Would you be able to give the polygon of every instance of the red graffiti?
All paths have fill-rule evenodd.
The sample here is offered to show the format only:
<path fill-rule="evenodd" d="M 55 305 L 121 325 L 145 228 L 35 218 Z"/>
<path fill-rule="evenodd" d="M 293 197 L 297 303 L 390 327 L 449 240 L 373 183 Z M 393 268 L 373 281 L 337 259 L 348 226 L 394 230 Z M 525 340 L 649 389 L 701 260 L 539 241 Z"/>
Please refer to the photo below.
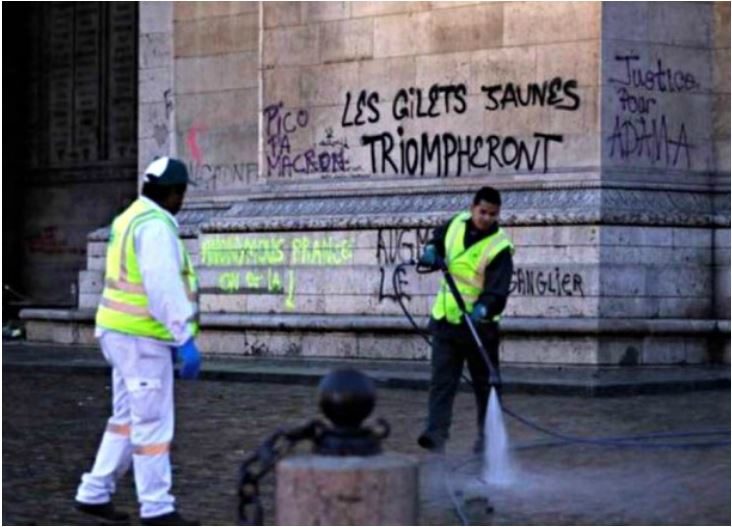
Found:
<path fill-rule="evenodd" d="M 194 123 L 189 130 L 187 136 L 186 140 L 190 154 L 194 161 L 200 164 L 204 163 L 203 162 L 203 154 L 199 145 L 198 146 L 197 133 L 203 133 L 207 130 L 203 125 L 199 125 Z"/>
<path fill-rule="evenodd" d="M 85 254 L 85 249 L 77 247 L 70 247 L 67 243 L 64 236 L 56 225 L 43 228 L 37 235 L 26 238 L 26 246 L 29 252 L 33 253 L 54 254 Z"/>

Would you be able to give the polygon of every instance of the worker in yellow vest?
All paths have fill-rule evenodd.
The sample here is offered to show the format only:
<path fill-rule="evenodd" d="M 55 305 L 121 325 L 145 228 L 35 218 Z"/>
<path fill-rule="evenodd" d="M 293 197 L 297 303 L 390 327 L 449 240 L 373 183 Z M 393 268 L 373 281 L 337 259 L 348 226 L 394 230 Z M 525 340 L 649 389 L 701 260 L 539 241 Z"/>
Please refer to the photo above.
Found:
<path fill-rule="evenodd" d="M 499 366 L 498 348 L 499 344 L 498 323 L 507 301 L 513 268 L 513 243 L 498 223 L 501 205 L 500 193 L 492 187 L 483 187 L 475 195 L 470 210 L 456 215 L 445 225 L 435 230 L 433 237 L 426 246 L 420 259 L 422 265 L 438 268 L 440 258 L 446 264 L 465 303 L 466 309 L 475 325 L 491 360 L 497 370 Z M 431 374 L 426 430 L 418 437 L 418 444 L 429 451 L 440 453 L 444 451 L 451 423 L 453 402 L 459 385 L 464 363 L 468 364 L 476 400 L 478 432 L 473 451 L 482 452 L 484 443 L 483 433 L 489 392 L 489 370 L 477 348 L 457 302 L 443 277 L 432 311 L 429 326 L 432 337 Z"/>
<path fill-rule="evenodd" d="M 111 227 L 107 252 L 104 288 L 97 312 L 95 336 L 99 339 L 103 354 L 112 368 L 113 413 L 109 419 L 91 471 L 83 475 L 76 496 L 76 506 L 80 511 L 113 521 L 128 521 L 129 514 L 115 509 L 111 501 L 117 479 L 133 465 L 142 525 L 193 525 L 198 524 L 180 517 L 171 490 L 170 447 L 174 431 L 173 364 L 177 357 L 182 360 L 181 378 L 194 379 L 198 375 L 201 361 L 195 338 L 198 333 L 198 281 L 189 255 L 179 236 L 178 224 L 174 216 L 181 209 L 189 179 L 186 166 L 178 160 L 163 156 L 153 162 L 146 168 L 141 196 L 115 219 Z"/>

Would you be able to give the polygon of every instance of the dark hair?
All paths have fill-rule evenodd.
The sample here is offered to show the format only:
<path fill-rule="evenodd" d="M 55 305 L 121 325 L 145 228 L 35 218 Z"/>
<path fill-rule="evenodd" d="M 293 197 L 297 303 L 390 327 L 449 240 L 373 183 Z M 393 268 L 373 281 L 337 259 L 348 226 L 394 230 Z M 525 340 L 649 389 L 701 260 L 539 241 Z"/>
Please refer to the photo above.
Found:
<path fill-rule="evenodd" d="M 492 187 L 486 186 L 479 189 L 475 195 L 473 201 L 473 206 L 477 205 L 482 201 L 499 206 L 501 205 L 501 197 L 499 191 Z"/>
<path fill-rule="evenodd" d="M 186 191 L 187 184 L 163 185 L 158 185 L 148 182 L 143 184 L 141 194 L 158 204 L 162 204 L 166 200 L 168 196 L 175 193 L 182 194 Z"/>

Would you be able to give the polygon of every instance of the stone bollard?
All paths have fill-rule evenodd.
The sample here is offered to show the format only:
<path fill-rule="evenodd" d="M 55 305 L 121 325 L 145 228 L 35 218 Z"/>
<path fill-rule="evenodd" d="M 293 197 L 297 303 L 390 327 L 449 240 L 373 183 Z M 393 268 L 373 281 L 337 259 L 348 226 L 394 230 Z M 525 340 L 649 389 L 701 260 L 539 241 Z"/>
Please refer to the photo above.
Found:
<path fill-rule="evenodd" d="M 298 456 L 285 459 L 277 466 L 276 515 L 276 525 L 416 525 L 418 520 L 417 486 L 418 481 L 416 464 L 405 456 L 393 454 L 383 454 L 370 457 L 349 456 L 345 457 L 321 456 Z"/>
<path fill-rule="evenodd" d="M 323 378 L 319 388 L 321 409 L 335 426 L 325 432 L 316 444 L 315 454 L 289 457 L 281 461 L 276 467 L 276 524 L 281 525 L 416 525 L 418 521 L 418 464 L 407 456 L 381 452 L 380 439 L 388 434 L 388 424 L 381 422 L 384 429 L 381 435 L 360 425 L 371 412 L 375 403 L 375 390 L 371 380 L 357 370 L 338 370 Z"/>

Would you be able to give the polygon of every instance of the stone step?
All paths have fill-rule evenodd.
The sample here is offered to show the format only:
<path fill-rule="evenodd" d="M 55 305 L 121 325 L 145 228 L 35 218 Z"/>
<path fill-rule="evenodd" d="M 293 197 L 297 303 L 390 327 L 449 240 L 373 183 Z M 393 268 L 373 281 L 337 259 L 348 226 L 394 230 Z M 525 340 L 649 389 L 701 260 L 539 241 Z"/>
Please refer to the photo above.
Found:
<path fill-rule="evenodd" d="M 549 366 L 518 366 L 508 365 L 502 368 L 504 389 L 508 393 L 602 396 L 630 395 L 730 388 L 730 370 L 728 365 L 639 367 Z M 322 377 L 333 369 L 347 367 L 359 369 L 367 374 L 382 388 L 427 390 L 429 386 L 430 368 L 428 361 L 384 360 L 237 357 L 209 355 L 204 357 L 201 378 L 209 381 L 248 382 L 317 385 Z M 95 374 L 107 374 L 109 369 L 98 349 L 93 347 L 43 344 L 23 342 L 5 342 L 3 346 L 3 368 L 29 368 L 35 370 L 62 370 Z M 462 390 L 470 390 L 468 383 L 463 381 Z"/>

